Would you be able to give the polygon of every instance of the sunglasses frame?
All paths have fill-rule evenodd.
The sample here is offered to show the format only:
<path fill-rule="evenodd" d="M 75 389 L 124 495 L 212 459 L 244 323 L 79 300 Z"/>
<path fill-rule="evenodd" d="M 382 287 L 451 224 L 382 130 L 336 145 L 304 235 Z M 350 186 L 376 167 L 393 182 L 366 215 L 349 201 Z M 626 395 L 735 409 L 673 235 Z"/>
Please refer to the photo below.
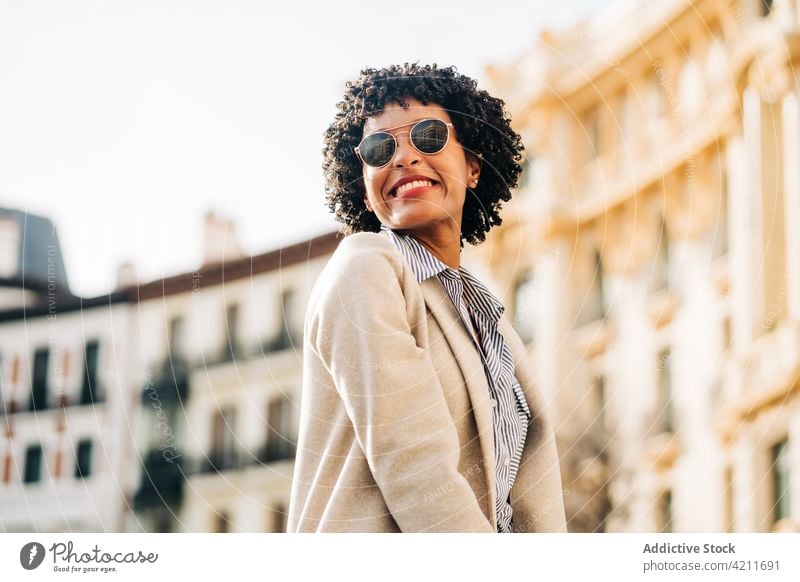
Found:
<path fill-rule="evenodd" d="M 408 130 L 396 134 L 409 133 L 409 141 L 416 151 L 424 155 L 436 155 L 445 149 L 449 143 L 450 135 L 450 129 L 454 129 L 453 123 L 444 121 L 437 118 L 425 118 L 416 121 L 389 128 L 383 129 L 372 133 L 362 138 L 358 146 L 354 148 L 356 155 L 363 163 L 372 168 L 380 169 L 390 164 L 394 158 L 398 150 L 397 137 L 389 131 L 410 125 L 413 126 Z M 444 124 L 448 128 L 447 137 L 441 149 L 433 153 L 427 153 L 420 150 L 416 145 L 411 137 L 413 131 L 416 126 L 427 121 L 438 121 Z M 391 157 L 385 164 L 378 166 L 371 165 L 362 158 L 360 149 L 365 140 L 380 134 L 386 134 L 392 137 L 394 144 L 394 151 Z"/>

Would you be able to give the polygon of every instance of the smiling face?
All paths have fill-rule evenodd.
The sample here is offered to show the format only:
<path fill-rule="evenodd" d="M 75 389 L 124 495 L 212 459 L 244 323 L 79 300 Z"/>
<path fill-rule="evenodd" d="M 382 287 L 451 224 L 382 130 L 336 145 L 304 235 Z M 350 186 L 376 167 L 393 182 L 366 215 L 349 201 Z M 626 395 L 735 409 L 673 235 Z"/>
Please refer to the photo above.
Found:
<path fill-rule="evenodd" d="M 424 119 L 436 118 L 450 124 L 451 118 L 441 106 L 431 103 L 425 105 L 413 98 L 404 98 L 409 107 L 405 108 L 396 103 L 388 103 L 379 115 L 366 119 L 362 136 L 391 128 L 389 132 L 395 136 L 397 148 L 392 160 L 383 168 L 374 168 L 362 163 L 366 207 L 374 213 L 382 224 L 392 229 L 427 238 L 445 239 L 453 236 L 460 241 L 462 215 L 467 186 L 473 188 L 480 172 L 479 160 L 467 156 L 453 129 L 449 129 L 449 141 L 442 151 L 432 155 L 422 154 L 410 144 L 409 132 L 414 122 Z M 414 178 L 413 182 L 401 185 L 410 178 Z"/>

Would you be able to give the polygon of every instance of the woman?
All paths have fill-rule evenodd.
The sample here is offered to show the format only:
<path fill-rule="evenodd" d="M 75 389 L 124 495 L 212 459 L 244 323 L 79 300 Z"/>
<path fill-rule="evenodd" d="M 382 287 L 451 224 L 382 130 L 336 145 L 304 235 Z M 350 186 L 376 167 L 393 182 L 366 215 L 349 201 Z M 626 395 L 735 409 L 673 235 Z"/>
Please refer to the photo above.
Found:
<path fill-rule="evenodd" d="M 452 69 L 407 64 L 378 70 L 367 69 L 351 84 L 326 135 L 324 168 L 328 204 L 347 234 L 318 278 L 309 301 L 304 336 L 304 369 L 299 439 L 288 521 L 288 531 L 415 532 L 466 532 L 565 531 L 563 500 L 553 432 L 527 366 L 523 344 L 504 316 L 502 304 L 459 263 L 463 241 L 478 245 L 492 226 L 500 223 L 499 208 L 517 182 L 522 146 L 520 137 L 511 129 L 502 101 L 477 88 L 475 82 Z"/>

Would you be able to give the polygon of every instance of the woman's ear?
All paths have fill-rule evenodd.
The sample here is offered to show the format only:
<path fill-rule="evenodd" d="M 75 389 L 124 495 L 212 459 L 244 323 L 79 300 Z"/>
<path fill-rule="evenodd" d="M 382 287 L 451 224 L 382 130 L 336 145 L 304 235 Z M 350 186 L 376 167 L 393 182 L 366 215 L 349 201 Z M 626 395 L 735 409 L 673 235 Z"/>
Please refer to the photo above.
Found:
<path fill-rule="evenodd" d="M 373 211 L 368 200 L 366 196 L 364 198 L 364 203 L 366 207 L 369 212 L 373 212 Z"/>
<path fill-rule="evenodd" d="M 482 166 L 482 154 L 470 154 L 468 157 L 468 186 L 473 189 L 477 186 Z"/>

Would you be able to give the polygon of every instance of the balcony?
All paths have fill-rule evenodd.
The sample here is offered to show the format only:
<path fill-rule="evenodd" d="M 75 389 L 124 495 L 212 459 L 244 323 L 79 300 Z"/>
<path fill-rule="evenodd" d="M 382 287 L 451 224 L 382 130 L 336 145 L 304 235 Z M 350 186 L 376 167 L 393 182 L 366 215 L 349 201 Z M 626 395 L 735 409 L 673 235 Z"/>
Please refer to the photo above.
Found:
<path fill-rule="evenodd" d="M 199 458 L 193 459 L 191 463 L 190 470 L 190 474 L 206 474 L 241 469 L 255 462 L 253 455 L 242 449 L 230 449 L 225 451 L 213 451 L 207 456 Z"/>
<path fill-rule="evenodd" d="M 38 413 L 76 407 L 101 405 L 106 400 L 101 392 L 96 392 L 96 383 L 91 390 L 82 390 L 80 398 L 71 397 L 63 393 L 56 394 L 48 389 L 46 393 L 32 394 L 21 404 L 17 401 L 0 402 L 0 416 L 11 415 L 18 413 L 31 412 Z"/>
<path fill-rule="evenodd" d="M 258 456 L 259 463 L 270 463 L 294 458 L 296 454 L 296 444 L 288 440 L 279 437 L 274 440 L 268 441 L 264 446 L 259 449 Z"/>
<path fill-rule="evenodd" d="M 170 454 L 171 461 L 167 459 L 162 452 L 156 449 L 151 449 L 147 454 L 142 465 L 142 474 L 139 487 L 134 496 L 133 504 L 136 512 L 163 506 L 174 508 L 180 505 L 183 495 L 184 474 L 183 470 L 182 457 Z"/>
<path fill-rule="evenodd" d="M 145 383 L 141 398 L 143 404 L 156 400 L 167 405 L 174 405 L 179 402 L 183 402 L 188 396 L 190 366 L 184 358 L 172 356 L 167 358 L 152 371 L 150 380 Z"/>
<path fill-rule="evenodd" d="M 294 459 L 296 454 L 296 447 L 295 443 L 281 439 L 268 442 L 254 453 L 245 449 L 232 449 L 228 451 L 219 451 L 213 452 L 207 456 L 193 459 L 187 464 L 187 475 L 204 475 L 244 469 L 250 467 L 259 466 L 280 461 Z"/>
<path fill-rule="evenodd" d="M 290 349 L 301 350 L 301 339 L 299 334 L 291 331 L 284 325 L 278 334 L 274 337 L 268 340 L 263 341 L 260 346 L 260 353 L 266 354 Z"/>

